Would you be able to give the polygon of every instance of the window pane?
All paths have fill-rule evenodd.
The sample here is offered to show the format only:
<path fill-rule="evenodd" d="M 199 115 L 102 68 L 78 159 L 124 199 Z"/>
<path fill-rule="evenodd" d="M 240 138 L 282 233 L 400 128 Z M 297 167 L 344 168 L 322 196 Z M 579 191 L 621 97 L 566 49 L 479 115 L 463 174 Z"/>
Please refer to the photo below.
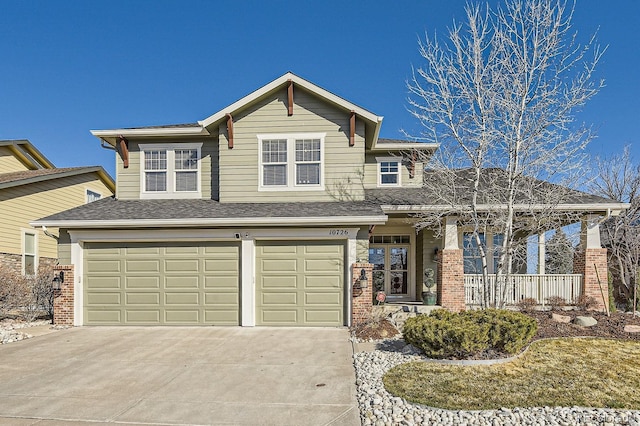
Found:
<path fill-rule="evenodd" d="M 197 191 L 197 172 L 176 172 L 176 191 Z"/>
<path fill-rule="evenodd" d="M 287 185 L 286 169 L 286 165 L 263 165 L 263 186 L 280 185 Z"/>
<path fill-rule="evenodd" d="M 392 247 L 390 254 L 390 270 L 407 270 L 407 260 L 408 252 L 407 248 Z"/>
<path fill-rule="evenodd" d="M 296 167 L 296 184 L 316 185 L 320 184 L 320 164 L 298 164 Z"/>
<path fill-rule="evenodd" d="M 296 140 L 296 161 L 320 161 L 320 139 L 303 139 L 301 140 Z"/>
<path fill-rule="evenodd" d="M 145 191 L 154 192 L 162 191 L 166 191 L 166 172 L 145 172 Z"/>
<path fill-rule="evenodd" d="M 198 160 L 197 150 L 193 149 L 186 150 L 175 150 L 175 170 L 197 170 L 197 166 Z"/>
<path fill-rule="evenodd" d="M 25 255 L 24 258 L 24 271 L 25 275 L 35 275 L 35 256 L 31 255 Z"/>
<path fill-rule="evenodd" d="M 262 148 L 263 152 L 262 155 L 262 159 L 263 163 L 287 163 L 287 153 L 286 140 L 264 140 L 262 143 Z"/>
<path fill-rule="evenodd" d="M 28 254 L 34 254 L 35 252 L 35 235 L 33 234 L 25 233 L 24 236 L 24 252 Z"/>
<path fill-rule="evenodd" d="M 166 150 L 152 150 L 144 152 L 145 162 L 145 170 L 167 170 L 167 155 Z"/>
<path fill-rule="evenodd" d="M 385 270 L 385 248 L 376 247 L 369 249 L 369 263 L 373 264 L 373 270 Z"/>
<path fill-rule="evenodd" d="M 380 168 L 382 173 L 397 173 L 398 171 L 398 162 L 381 162 Z"/>
<path fill-rule="evenodd" d="M 464 236 L 463 248 L 464 264 L 464 273 L 475 274 L 482 274 L 482 262 L 479 249 L 475 238 L 472 233 L 465 233 Z M 480 241 L 483 246 L 486 247 L 484 234 L 480 234 Z"/>
<path fill-rule="evenodd" d="M 381 183 L 384 184 L 397 184 L 398 182 L 398 175 L 396 174 L 382 174 L 381 177 Z"/>
<path fill-rule="evenodd" d="M 404 272 L 397 271 L 397 272 L 390 272 L 391 278 L 391 294 L 407 294 L 407 286 L 408 282 L 407 281 L 408 275 L 406 271 Z"/>

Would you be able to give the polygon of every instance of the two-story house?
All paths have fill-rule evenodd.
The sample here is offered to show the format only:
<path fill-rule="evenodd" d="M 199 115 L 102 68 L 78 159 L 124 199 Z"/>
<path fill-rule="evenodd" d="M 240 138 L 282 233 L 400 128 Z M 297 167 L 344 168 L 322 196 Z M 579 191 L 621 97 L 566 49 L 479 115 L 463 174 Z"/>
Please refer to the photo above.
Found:
<path fill-rule="evenodd" d="M 115 196 L 36 221 L 35 226 L 60 227 L 59 254 L 66 276 L 59 302 L 72 314 L 57 319 L 79 325 L 121 324 L 144 325 L 262 325 L 343 326 L 364 315 L 372 303 L 372 284 L 385 291 L 388 301 L 413 301 L 421 299 L 423 269 L 438 270 L 438 304 L 451 309 L 464 309 L 463 254 L 459 230 L 454 219 L 448 221 L 442 238 L 426 228 L 417 232 L 411 220 L 413 214 L 431 203 L 423 188 L 424 166 L 420 161 L 437 149 L 437 145 L 378 138 L 383 118 L 289 72 L 282 76 L 201 121 L 185 124 L 91 131 L 101 142 L 115 150 L 117 177 Z M 619 204 L 586 196 L 573 201 L 571 208 L 595 214 L 621 208 Z M 358 288 L 362 271 L 369 284 L 365 289 Z"/>
<path fill-rule="evenodd" d="M 0 140 L 0 275 L 5 273 L 28 275 L 36 274 L 40 266 L 52 266 L 57 260 L 57 239 L 58 230 L 54 228 L 44 228 L 36 229 L 29 225 L 31 221 L 106 197 L 111 196 L 115 190 L 115 183 L 101 166 L 85 167 L 57 168 L 32 144 L 27 140 Z"/>

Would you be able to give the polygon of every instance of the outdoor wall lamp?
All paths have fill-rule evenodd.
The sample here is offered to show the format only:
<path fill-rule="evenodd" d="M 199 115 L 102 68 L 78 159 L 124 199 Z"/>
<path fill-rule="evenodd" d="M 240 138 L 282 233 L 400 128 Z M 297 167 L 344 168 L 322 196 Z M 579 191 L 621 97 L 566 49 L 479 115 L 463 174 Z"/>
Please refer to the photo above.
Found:
<path fill-rule="evenodd" d="M 368 287 L 368 281 L 365 269 L 363 269 L 365 268 L 361 269 L 360 275 L 354 287 L 355 288 L 363 289 Z"/>
<path fill-rule="evenodd" d="M 52 285 L 54 290 L 60 290 L 61 288 L 61 284 L 64 283 L 64 273 L 65 272 L 61 271 L 59 273 L 55 274 L 53 279 L 52 281 Z"/>
<path fill-rule="evenodd" d="M 435 247 L 433 255 L 433 260 L 436 261 L 438 260 L 439 254 L 439 248 L 437 247 Z"/>

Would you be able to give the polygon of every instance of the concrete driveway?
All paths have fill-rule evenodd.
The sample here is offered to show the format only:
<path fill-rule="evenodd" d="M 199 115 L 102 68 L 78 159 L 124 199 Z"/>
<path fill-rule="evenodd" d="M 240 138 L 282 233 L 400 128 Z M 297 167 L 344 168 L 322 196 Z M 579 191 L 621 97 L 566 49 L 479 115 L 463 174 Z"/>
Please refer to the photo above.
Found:
<path fill-rule="evenodd" d="M 0 424 L 21 425 L 56 425 L 76 422 L 154 424 L 346 425 L 360 425 L 355 393 L 355 376 L 352 361 L 352 350 L 347 329 L 332 328 L 150 327 L 82 327 L 59 331 L 27 340 L 0 346 Z"/>

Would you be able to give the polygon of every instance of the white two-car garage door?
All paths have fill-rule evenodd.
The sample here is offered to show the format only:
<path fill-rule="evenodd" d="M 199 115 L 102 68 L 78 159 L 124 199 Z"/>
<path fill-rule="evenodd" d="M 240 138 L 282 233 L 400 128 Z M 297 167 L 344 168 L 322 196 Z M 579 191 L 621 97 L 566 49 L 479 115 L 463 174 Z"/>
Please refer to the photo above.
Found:
<path fill-rule="evenodd" d="M 344 326 L 344 244 L 333 242 L 260 242 L 256 243 L 256 325 L 301 326 Z"/>
<path fill-rule="evenodd" d="M 239 244 L 221 242 L 196 243 L 84 243 L 84 324 L 89 325 L 239 325 Z"/>

